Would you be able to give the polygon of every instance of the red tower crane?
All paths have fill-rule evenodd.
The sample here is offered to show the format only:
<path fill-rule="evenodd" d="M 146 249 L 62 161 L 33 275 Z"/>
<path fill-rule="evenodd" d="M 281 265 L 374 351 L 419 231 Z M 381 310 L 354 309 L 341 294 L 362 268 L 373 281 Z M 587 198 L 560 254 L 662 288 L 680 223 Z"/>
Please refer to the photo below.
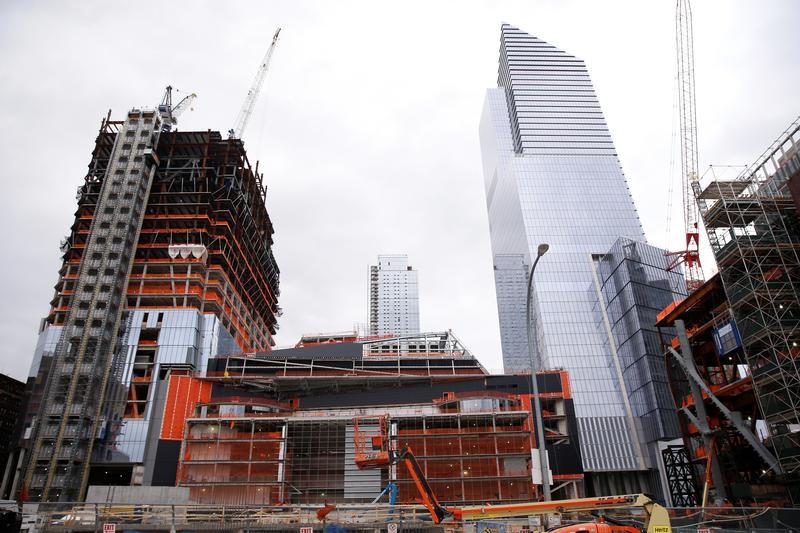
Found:
<path fill-rule="evenodd" d="M 704 283 L 704 279 L 699 252 L 699 213 L 705 201 L 696 199 L 700 192 L 697 139 L 694 70 L 693 33 L 690 0 L 677 0 L 676 20 L 677 73 L 682 173 L 682 191 L 685 231 L 685 250 L 667 253 L 672 259 L 667 270 L 672 270 L 681 264 L 685 265 L 684 269 L 687 289 L 690 294 Z"/>

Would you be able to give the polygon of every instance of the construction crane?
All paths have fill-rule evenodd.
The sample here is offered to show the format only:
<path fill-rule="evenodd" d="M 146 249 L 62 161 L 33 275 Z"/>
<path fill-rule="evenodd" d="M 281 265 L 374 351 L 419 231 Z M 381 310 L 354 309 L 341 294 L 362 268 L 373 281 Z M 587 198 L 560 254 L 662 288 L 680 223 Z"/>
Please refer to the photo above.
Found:
<path fill-rule="evenodd" d="M 162 116 L 162 131 L 170 131 L 173 126 L 177 124 L 177 119 L 186 109 L 190 108 L 192 104 L 197 97 L 196 93 L 192 93 L 182 99 L 174 106 L 172 102 L 172 95 L 173 87 L 169 84 L 166 88 L 165 93 L 160 104 L 159 103 L 158 109 Z"/>
<path fill-rule="evenodd" d="M 613 509 L 641 509 L 644 529 L 647 533 L 671 533 L 671 523 L 666 509 L 645 495 L 639 494 L 549 501 L 458 507 L 445 507 L 441 505 L 426 478 L 410 447 L 404 447 L 398 450 L 391 449 L 389 437 L 387 416 L 353 418 L 355 457 L 355 462 L 359 470 L 401 464 L 405 466 L 418 491 L 422 503 L 430 513 L 434 523 L 458 522 L 497 518 L 544 516 L 555 513 L 601 512 Z M 550 533 L 571 533 L 579 531 L 591 531 L 597 533 L 639 533 L 636 527 L 606 523 L 603 519 L 597 522 L 568 526 L 554 530 Z M 335 506 L 326 506 L 316 514 L 322 520 Z"/>
<path fill-rule="evenodd" d="M 687 289 L 690 294 L 703 284 L 704 279 L 699 252 L 699 211 L 705 207 L 705 201 L 697 199 L 700 192 L 700 185 L 699 181 L 694 72 L 693 34 L 691 8 L 689 0 L 677 0 L 676 19 L 677 73 L 682 174 L 681 178 L 685 235 L 685 250 L 667 253 L 672 259 L 666 270 L 671 270 L 683 263 Z"/>
<path fill-rule="evenodd" d="M 255 78 L 248 92 L 237 117 L 234 127 L 229 130 L 229 138 L 234 138 L 241 139 L 254 108 L 256 102 L 264 81 L 271 59 L 274 50 L 277 43 L 281 28 L 279 27 L 276 31 L 273 37 L 270 45 L 257 70 Z"/>

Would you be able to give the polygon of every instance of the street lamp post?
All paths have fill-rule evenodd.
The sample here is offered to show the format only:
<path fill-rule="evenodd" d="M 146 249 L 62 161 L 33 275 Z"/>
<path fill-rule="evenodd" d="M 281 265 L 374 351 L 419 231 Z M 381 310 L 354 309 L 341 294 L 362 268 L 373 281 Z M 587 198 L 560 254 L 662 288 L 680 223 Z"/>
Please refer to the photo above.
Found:
<path fill-rule="evenodd" d="M 537 440 L 540 462 L 540 467 L 542 479 L 542 485 L 544 500 L 551 501 L 551 494 L 549 478 L 549 466 L 546 453 L 543 424 L 537 379 L 536 377 L 533 348 L 530 316 L 531 300 L 531 291 L 534 272 L 537 265 L 540 259 L 549 249 L 549 244 L 543 243 L 538 246 L 537 252 L 537 256 L 530 270 L 527 285 L 526 310 L 526 321 L 527 343 L 531 369 L 531 375 L 532 393 L 534 401 L 535 420 L 537 433 Z"/>

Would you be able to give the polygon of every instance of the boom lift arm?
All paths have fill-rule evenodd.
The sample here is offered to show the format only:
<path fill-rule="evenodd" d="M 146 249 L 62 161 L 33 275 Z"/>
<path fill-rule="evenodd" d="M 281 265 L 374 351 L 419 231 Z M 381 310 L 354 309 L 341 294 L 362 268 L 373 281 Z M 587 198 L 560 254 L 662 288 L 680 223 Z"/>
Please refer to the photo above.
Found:
<path fill-rule="evenodd" d="M 667 533 L 671 531 L 670 520 L 666 509 L 645 495 L 641 494 L 586 498 L 550 501 L 452 508 L 448 509 L 457 521 L 493 518 L 516 517 L 539 515 L 546 515 L 554 513 L 589 512 L 611 509 L 641 509 L 644 513 L 644 530 L 648 533 Z M 612 528 L 612 530 L 625 530 L 626 528 Z M 553 533 L 559 532 L 558 528 Z"/>
<path fill-rule="evenodd" d="M 428 483 L 422 470 L 413 454 L 411 448 L 407 447 L 397 451 L 389 451 L 389 462 L 386 464 L 395 464 L 402 463 L 406 468 L 417 488 L 423 504 L 431 514 L 434 522 L 438 524 L 452 516 L 452 512 L 440 505 L 432 489 Z"/>
<path fill-rule="evenodd" d="M 641 494 L 536 502 L 460 507 L 444 507 L 438 501 L 410 447 L 405 447 L 398 450 L 389 449 L 387 417 L 365 417 L 360 420 L 354 418 L 355 458 L 356 465 L 361 469 L 375 468 L 403 463 L 416 486 L 423 504 L 429 511 L 434 523 L 438 524 L 444 521 L 469 521 L 493 518 L 522 517 L 558 513 L 602 511 L 608 509 L 639 509 L 643 511 L 644 528 L 647 533 L 671 533 L 670 521 L 666 509 L 648 497 Z M 622 526 L 617 527 L 606 525 L 605 531 L 633 531 L 633 528 Z M 573 530 L 564 527 L 562 531 Z"/>

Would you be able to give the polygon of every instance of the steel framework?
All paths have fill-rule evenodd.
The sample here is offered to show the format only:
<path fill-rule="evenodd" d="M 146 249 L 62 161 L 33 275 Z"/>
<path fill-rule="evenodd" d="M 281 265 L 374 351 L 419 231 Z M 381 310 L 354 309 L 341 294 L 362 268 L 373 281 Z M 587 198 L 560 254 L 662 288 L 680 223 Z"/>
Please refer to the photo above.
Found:
<path fill-rule="evenodd" d="M 30 450 L 24 480 L 31 499 L 42 501 L 76 501 L 86 492 L 91 463 L 107 461 L 122 418 L 140 418 L 151 394 L 161 321 L 138 338 L 130 383 L 124 381 L 126 354 L 118 345 L 131 325 L 127 310 L 188 308 L 215 315 L 238 345 L 246 350 L 270 350 L 277 327 L 279 271 L 271 250 L 273 229 L 265 204 L 266 191 L 256 165 L 252 169 L 240 139 L 223 139 L 218 131 L 192 132 L 165 131 L 161 111 L 133 109 L 124 121 L 103 120 L 85 181 L 78 191 L 78 208 L 70 235 L 62 242 L 63 263 L 46 326 L 62 328 L 50 361 L 43 360 L 41 398 L 35 398 L 29 410 Z"/>
<path fill-rule="evenodd" d="M 664 463 L 667 480 L 673 504 L 678 507 L 693 507 L 698 505 L 697 490 L 695 483 L 695 475 L 694 468 L 685 447 L 681 446 L 669 446 L 662 451 L 662 456 Z"/>
<path fill-rule="evenodd" d="M 702 213 L 731 309 L 740 333 L 747 362 L 751 370 L 758 401 L 770 431 L 770 442 L 785 473 L 800 475 L 800 337 L 800 224 L 795 203 L 789 189 L 789 179 L 800 174 L 799 117 L 760 158 L 735 180 L 713 180 L 698 197 L 710 203 Z"/>

